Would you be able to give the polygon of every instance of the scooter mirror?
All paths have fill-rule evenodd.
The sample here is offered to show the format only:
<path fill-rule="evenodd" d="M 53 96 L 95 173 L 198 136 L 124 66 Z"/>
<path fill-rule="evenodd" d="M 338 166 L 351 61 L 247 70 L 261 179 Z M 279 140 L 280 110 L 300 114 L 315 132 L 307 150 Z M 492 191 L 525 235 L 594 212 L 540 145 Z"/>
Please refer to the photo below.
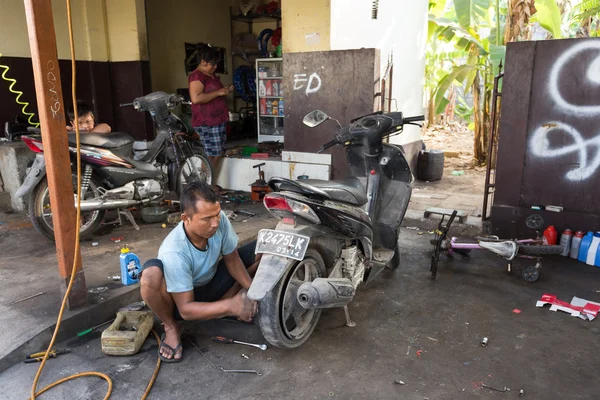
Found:
<path fill-rule="evenodd" d="M 312 128 L 317 126 L 324 122 L 330 118 L 327 114 L 319 110 L 314 110 L 306 115 L 303 119 L 303 123 L 307 126 Z"/>

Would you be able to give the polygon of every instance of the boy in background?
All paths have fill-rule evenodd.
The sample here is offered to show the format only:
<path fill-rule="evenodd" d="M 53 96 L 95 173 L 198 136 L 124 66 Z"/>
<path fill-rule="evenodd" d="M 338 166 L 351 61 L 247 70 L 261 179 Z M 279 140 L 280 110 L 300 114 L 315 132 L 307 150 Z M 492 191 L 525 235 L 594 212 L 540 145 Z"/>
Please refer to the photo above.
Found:
<path fill-rule="evenodd" d="M 77 106 L 79 128 L 80 132 L 84 132 L 98 134 L 107 134 L 111 133 L 111 127 L 105 123 L 101 123 L 96 126 L 94 112 L 88 104 L 81 100 L 77 100 L 76 108 Z M 68 132 L 75 132 L 74 118 L 75 120 L 74 111 L 75 110 L 71 109 L 67 112 L 72 125 L 66 127 Z"/>

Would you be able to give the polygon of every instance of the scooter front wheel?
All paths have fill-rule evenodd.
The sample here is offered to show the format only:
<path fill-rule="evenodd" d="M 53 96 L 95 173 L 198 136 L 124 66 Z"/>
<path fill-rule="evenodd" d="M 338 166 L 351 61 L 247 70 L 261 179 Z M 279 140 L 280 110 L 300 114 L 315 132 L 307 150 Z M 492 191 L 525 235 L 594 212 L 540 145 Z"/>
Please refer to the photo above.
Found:
<path fill-rule="evenodd" d="M 315 328 L 321 315 L 321 309 L 304 309 L 297 300 L 297 291 L 302 284 L 324 276 L 326 270 L 324 261 L 320 254 L 314 249 L 308 249 L 302 261 L 291 263 L 281 279 L 275 286 L 260 302 L 260 310 L 258 316 L 258 322 L 264 337 L 272 345 L 280 348 L 289 349 L 299 347 L 307 340 Z"/>

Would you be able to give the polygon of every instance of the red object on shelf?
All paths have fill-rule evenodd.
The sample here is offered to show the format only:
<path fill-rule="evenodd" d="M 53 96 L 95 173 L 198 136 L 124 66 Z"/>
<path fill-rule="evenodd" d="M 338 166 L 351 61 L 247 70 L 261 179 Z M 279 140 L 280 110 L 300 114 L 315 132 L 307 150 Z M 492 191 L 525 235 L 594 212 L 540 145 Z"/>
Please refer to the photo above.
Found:
<path fill-rule="evenodd" d="M 266 159 L 270 156 L 269 155 L 268 153 L 253 153 L 252 155 L 251 153 L 251 158 L 254 159 Z"/>
<path fill-rule="evenodd" d="M 556 245 L 557 243 L 557 232 L 554 226 L 552 225 L 545 230 L 543 235 L 544 237 L 544 244 L 547 245 Z"/>

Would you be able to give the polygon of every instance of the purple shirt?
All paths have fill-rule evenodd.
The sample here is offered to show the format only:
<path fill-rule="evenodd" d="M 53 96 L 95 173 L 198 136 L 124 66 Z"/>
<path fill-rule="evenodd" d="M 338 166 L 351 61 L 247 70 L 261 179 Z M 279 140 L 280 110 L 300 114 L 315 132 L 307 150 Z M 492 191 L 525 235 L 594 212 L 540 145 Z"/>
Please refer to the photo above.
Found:
<path fill-rule="evenodd" d="M 202 126 L 216 126 L 228 121 L 228 108 L 226 96 L 220 96 L 207 103 L 201 104 L 192 104 L 192 124 L 194 128 Z M 199 81 L 204 85 L 204 89 L 203 93 L 210 93 L 224 87 L 219 78 L 215 73 L 212 77 L 196 70 L 189 75 L 188 82 Z"/>

